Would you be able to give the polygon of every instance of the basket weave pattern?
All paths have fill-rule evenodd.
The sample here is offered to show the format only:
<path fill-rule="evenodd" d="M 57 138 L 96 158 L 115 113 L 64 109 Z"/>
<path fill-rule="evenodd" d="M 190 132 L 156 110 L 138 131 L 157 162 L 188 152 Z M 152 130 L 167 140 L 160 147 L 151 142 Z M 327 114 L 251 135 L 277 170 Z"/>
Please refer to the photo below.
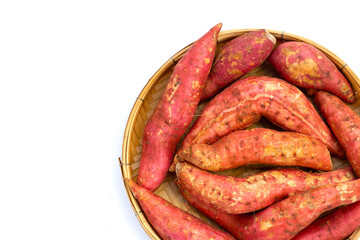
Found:
<path fill-rule="evenodd" d="M 189 45 L 177 53 L 172 57 L 157 71 L 144 88 L 136 101 L 129 117 L 124 136 L 122 156 L 123 160 L 120 164 L 123 178 L 131 178 L 136 181 L 138 174 L 141 156 L 143 131 L 147 121 L 153 112 L 168 82 L 174 66 L 184 54 L 191 45 Z M 278 31 L 267 30 L 277 38 L 277 44 L 286 41 L 300 41 L 308 43 L 316 47 L 328 56 L 349 81 L 352 86 L 356 96 L 356 102 L 350 106 L 359 116 L 360 112 L 360 86 L 360 81 L 356 75 L 351 70 L 348 65 L 331 52 L 323 47 L 309 40 L 299 36 Z M 175 177 L 175 173 L 169 173 L 165 180 L 155 193 L 180 208 L 216 226 L 216 224 L 189 204 L 182 196 L 174 181 Z M 131 205 L 143 228 L 152 239 L 161 239 L 143 214 L 139 205 L 125 182 L 124 182 Z M 265 166 L 257 165 L 255 166 L 246 166 L 221 172 L 219 173 L 233 176 L 244 177 L 254 174 L 264 169 Z M 277 73 L 266 60 L 264 63 L 247 74 L 243 78 L 250 76 L 263 75 L 273 77 L 278 77 Z M 235 37 L 239 36 L 255 29 L 243 29 L 241 30 L 233 30 L 220 32 L 218 40 L 218 47 L 219 47 Z M 271 128 L 277 128 L 264 118 L 259 122 L 248 128 L 262 127 Z M 347 161 L 333 158 L 333 167 L 337 168 L 350 165 Z M 360 237 L 360 228 L 347 238 L 350 239 L 356 239 Z M 206 104 L 206 102 L 198 106 L 194 121 Z"/>

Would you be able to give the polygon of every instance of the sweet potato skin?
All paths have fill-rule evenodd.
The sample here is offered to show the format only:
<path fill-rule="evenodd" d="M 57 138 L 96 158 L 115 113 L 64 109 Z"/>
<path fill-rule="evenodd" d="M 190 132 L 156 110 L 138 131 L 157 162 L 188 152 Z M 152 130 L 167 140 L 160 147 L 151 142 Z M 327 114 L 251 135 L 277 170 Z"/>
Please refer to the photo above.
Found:
<path fill-rule="evenodd" d="M 210 145 L 206 144 L 193 144 L 186 148 L 180 151 L 177 155 L 180 161 L 187 161 L 202 169 L 209 171 L 218 171 L 230 169 L 249 164 L 267 164 L 285 166 L 298 166 L 327 171 L 332 170 L 332 163 L 328 149 L 323 143 L 307 135 L 293 132 L 281 132 L 270 129 L 260 128 L 254 128 L 256 129 L 236 131 L 222 138 L 218 141 Z"/>
<path fill-rule="evenodd" d="M 215 58 L 213 67 L 209 75 L 202 94 L 201 101 L 211 98 L 224 88 L 247 73 L 254 68 L 262 64 L 270 54 L 277 40 L 268 32 L 264 29 L 259 29 L 240 36 L 230 41 L 225 45 L 223 47 L 219 53 Z"/>
<path fill-rule="evenodd" d="M 173 240 L 202 239 L 206 240 L 211 239 L 223 239 L 234 240 L 234 238 L 229 234 L 215 227 L 208 224 L 202 220 L 178 208 L 169 202 L 151 192 L 145 188 L 138 185 L 129 178 L 127 181 L 131 190 L 141 206 L 142 209 L 148 219 L 154 228 L 163 240 L 169 239 Z"/>
<path fill-rule="evenodd" d="M 351 170 L 322 173 L 308 173 L 295 169 L 288 168 L 265 171 L 246 178 L 239 178 L 211 173 L 200 169 L 187 162 L 179 162 L 176 166 L 176 175 L 180 184 L 187 190 L 191 192 L 194 197 L 200 200 L 205 204 L 226 213 L 233 214 L 237 214 L 246 213 L 259 210 L 272 204 L 290 195 L 290 193 L 302 191 L 315 187 L 336 182 L 348 181 L 355 178 Z"/>
<path fill-rule="evenodd" d="M 347 157 L 351 165 L 358 177 L 360 177 L 360 117 L 349 107 L 336 96 L 324 91 L 317 91 L 315 95 L 315 101 L 318 107 L 320 112 L 332 130 L 334 134 L 337 138 L 340 144 L 345 151 Z"/>
<path fill-rule="evenodd" d="M 184 134 L 192 120 L 196 109 L 200 100 L 201 94 L 213 62 L 218 34 L 222 25 L 221 23 L 211 29 L 199 39 L 192 46 L 179 61 L 176 65 L 165 89 L 154 112 L 150 117 L 146 124 L 143 134 L 142 153 L 138 178 L 138 183 L 142 186 L 152 191 L 158 188 L 166 176 L 176 150 L 177 145 L 182 135 Z"/>
<path fill-rule="evenodd" d="M 360 201 L 356 201 L 358 202 L 353 203 L 334 211 L 335 212 L 330 213 L 324 217 L 317 220 L 304 229 L 293 238 L 293 240 L 340 240 L 344 239 L 354 231 L 360 226 Z"/>
<path fill-rule="evenodd" d="M 282 78 L 299 87 L 323 90 L 330 92 L 336 95 L 346 102 L 353 103 L 355 100 L 355 96 L 351 87 L 351 86 L 347 80 L 328 57 L 315 47 L 309 44 L 301 42 L 286 42 L 279 45 L 271 54 L 268 59 L 269 61 L 275 68 Z"/>
<path fill-rule="evenodd" d="M 343 158 L 345 155 L 343 150 L 312 104 L 299 89 L 285 81 L 280 79 L 263 76 L 253 76 L 237 81 L 225 89 L 211 100 L 202 111 L 201 115 L 196 121 L 187 134 L 181 145 L 180 149 L 187 148 L 190 144 L 201 143 L 211 144 L 232 132 L 243 129 L 258 121 L 263 116 L 277 125 L 287 130 L 293 131 L 311 136 L 323 143 L 327 146 L 330 152 L 339 157 Z"/>
<path fill-rule="evenodd" d="M 360 178 L 352 181 L 323 186 L 300 193 L 295 194 L 255 214 L 254 221 L 247 226 L 246 237 L 243 239 L 267 239 L 272 240 L 290 239 L 310 224 L 323 213 L 340 206 L 350 204 L 360 200 Z"/>

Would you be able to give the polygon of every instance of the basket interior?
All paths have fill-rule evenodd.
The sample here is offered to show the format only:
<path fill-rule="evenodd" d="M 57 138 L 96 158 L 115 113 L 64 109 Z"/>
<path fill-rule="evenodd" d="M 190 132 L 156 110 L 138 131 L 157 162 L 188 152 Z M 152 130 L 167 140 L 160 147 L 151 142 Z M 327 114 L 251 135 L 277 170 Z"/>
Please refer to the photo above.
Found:
<path fill-rule="evenodd" d="M 189 45 L 177 53 L 172 57 L 155 73 L 136 100 L 128 121 L 124 136 L 121 169 L 124 178 L 131 178 L 136 181 L 138 174 L 141 156 L 143 131 L 146 123 L 154 110 L 168 82 L 174 66 L 179 60 L 191 45 Z M 359 116 L 360 112 L 360 105 L 359 88 L 360 82 L 358 78 L 352 71 L 348 65 L 327 49 L 307 39 L 295 35 L 277 31 L 267 30 L 277 38 L 277 44 L 287 41 L 301 41 L 311 44 L 321 50 L 330 58 L 349 81 L 352 86 L 356 96 L 356 102 L 350 106 Z M 154 193 L 158 195 L 172 203 L 176 206 L 206 221 L 211 224 L 216 225 L 215 223 L 189 204 L 182 196 L 174 181 L 175 177 L 175 173 L 169 173 L 162 184 Z M 124 182 L 128 195 L 130 201 L 135 213 L 144 229 L 152 239 L 161 239 L 146 218 L 136 200 L 132 195 L 126 183 Z M 247 177 L 272 166 L 256 165 L 250 165 L 217 173 L 240 177 Z M 279 77 L 277 73 L 270 63 L 266 61 L 264 63 L 241 78 L 258 75 L 274 77 Z M 224 31 L 219 34 L 218 49 L 228 41 L 236 37 L 246 33 L 255 29 L 238 30 Z M 248 129 L 261 127 L 279 129 L 263 117 L 258 123 L 252 125 Z M 348 160 L 341 160 L 333 157 L 333 168 L 349 166 Z M 349 239 L 357 239 L 360 235 L 360 228 L 349 237 Z M 198 106 L 194 121 L 206 104 L 205 102 Z"/>

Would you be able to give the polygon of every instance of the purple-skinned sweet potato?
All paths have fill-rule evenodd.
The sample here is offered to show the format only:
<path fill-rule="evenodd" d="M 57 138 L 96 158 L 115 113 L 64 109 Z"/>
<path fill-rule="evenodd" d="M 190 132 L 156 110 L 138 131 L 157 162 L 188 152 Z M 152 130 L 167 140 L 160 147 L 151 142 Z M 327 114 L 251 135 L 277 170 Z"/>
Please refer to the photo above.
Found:
<path fill-rule="evenodd" d="M 360 201 L 358 201 L 338 209 L 330 213 L 324 217 L 317 220 L 304 229 L 293 238 L 293 240 L 340 240 L 344 239 L 353 232 L 356 228 L 360 226 Z"/>
<path fill-rule="evenodd" d="M 322 91 L 317 91 L 315 95 L 315 101 L 318 107 L 321 114 L 332 130 L 334 134 L 338 140 L 340 144 L 345 151 L 347 158 L 358 177 L 360 177 L 360 117 L 348 106 L 336 96 L 330 93 Z"/>
<path fill-rule="evenodd" d="M 211 98 L 227 86 L 247 73 L 254 68 L 263 63 L 270 54 L 276 42 L 276 38 L 263 28 L 258 30 L 252 31 L 243 35 L 239 36 L 225 44 L 219 53 L 215 58 L 213 67 L 209 75 L 202 94 L 201 101 Z"/>
<path fill-rule="evenodd" d="M 344 101 L 351 103 L 355 102 L 355 96 L 350 84 L 343 75 L 325 54 L 313 46 L 309 44 L 301 42 L 295 42 L 291 41 L 280 44 L 271 54 L 268 59 L 270 63 L 274 66 L 277 71 L 282 78 L 297 86 L 304 88 L 317 89 L 330 92 L 338 96 Z"/>
<path fill-rule="evenodd" d="M 355 177 L 350 168 L 323 173 L 309 173 L 296 169 L 289 168 L 283 169 L 275 169 L 262 172 L 249 177 L 243 178 L 214 174 L 200 169 L 189 163 L 185 162 L 179 162 L 176 166 L 176 175 L 180 184 L 194 196 L 205 204 L 225 213 L 234 214 L 246 213 L 259 210 L 268 206 L 286 197 L 295 192 L 299 192 L 323 185 L 340 182 L 348 181 L 354 179 Z"/>
<path fill-rule="evenodd" d="M 270 129 L 260 128 L 254 128 L 256 129 L 236 131 L 222 138 L 218 141 L 210 145 L 206 144 L 193 144 L 183 149 L 176 155 L 179 161 L 187 161 L 202 169 L 209 171 L 218 171 L 230 169 L 249 164 L 266 164 L 282 166 L 300 166 L 320 170 L 328 171 L 332 169 L 332 163 L 329 151 L 324 144 L 310 136 L 293 132 L 281 132 Z"/>
<path fill-rule="evenodd" d="M 345 153 L 330 130 L 320 116 L 312 104 L 300 90 L 291 84 L 281 79 L 264 76 L 253 76 L 235 82 L 212 99 L 205 107 L 198 118 L 189 131 L 183 141 L 178 152 L 192 144 L 200 143 L 211 144 L 217 141 L 221 138 L 235 131 L 243 129 L 260 120 L 262 115 L 275 124 L 287 130 L 305 134 L 313 137 L 326 145 L 331 153 L 341 158 L 345 157 Z"/>
<path fill-rule="evenodd" d="M 169 202 L 153 193 L 145 188 L 138 185 L 133 181 L 127 178 L 127 182 L 132 192 L 139 203 L 148 220 L 162 239 L 174 240 L 201 239 L 205 240 L 212 239 L 222 239 L 235 240 L 232 236 L 224 231 L 217 228 L 190 214 L 178 208 Z"/>
<path fill-rule="evenodd" d="M 147 122 L 143 133 L 142 154 L 138 178 L 138 183 L 142 186 L 152 191 L 156 190 L 164 180 L 171 164 L 178 143 L 181 137 L 188 128 L 194 116 L 197 107 L 200 100 L 201 94 L 212 65 L 214 57 L 218 34 L 222 25 L 221 23 L 215 26 L 193 44 L 190 48 L 175 66 L 169 81 L 153 113 Z"/>

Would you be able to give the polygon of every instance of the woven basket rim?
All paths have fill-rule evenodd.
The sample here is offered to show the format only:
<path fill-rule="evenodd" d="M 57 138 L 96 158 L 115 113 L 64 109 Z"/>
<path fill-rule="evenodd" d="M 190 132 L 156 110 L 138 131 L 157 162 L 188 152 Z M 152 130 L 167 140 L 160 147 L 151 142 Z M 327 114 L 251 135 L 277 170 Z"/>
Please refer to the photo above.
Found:
<path fill-rule="evenodd" d="M 137 116 L 145 98 L 156 83 L 159 77 L 176 65 L 176 64 L 190 47 L 191 47 L 194 42 L 184 47 L 167 60 L 155 73 L 149 80 L 143 88 L 136 100 L 130 113 L 126 126 L 123 139 L 122 152 L 122 161 L 119 157 L 120 168 L 123 178 L 124 185 L 132 208 L 142 227 L 152 240 L 162 240 L 147 219 L 135 197 L 133 195 L 125 179 L 128 178 L 132 178 L 129 156 L 129 146 L 133 127 Z M 313 41 L 295 34 L 277 30 L 265 29 L 271 34 L 279 41 L 279 40 L 304 42 L 313 45 L 325 54 L 338 68 L 345 76 L 348 79 L 354 90 L 357 100 L 354 104 L 350 104 L 350 107 L 355 108 L 360 107 L 360 98 L 358 94 L 360 91 L 360 80 L 347 64 L 335 54 L 328 49 Z M 236 29 L 221 31 L 218 36 L 218 43 L 226 41 L 254 30 L 259 30 L 256 28 L 246 28 L 244 29 Z M 349 239 L 356 239 L 360 237 L 360 227 L 348 238 Z"/>

